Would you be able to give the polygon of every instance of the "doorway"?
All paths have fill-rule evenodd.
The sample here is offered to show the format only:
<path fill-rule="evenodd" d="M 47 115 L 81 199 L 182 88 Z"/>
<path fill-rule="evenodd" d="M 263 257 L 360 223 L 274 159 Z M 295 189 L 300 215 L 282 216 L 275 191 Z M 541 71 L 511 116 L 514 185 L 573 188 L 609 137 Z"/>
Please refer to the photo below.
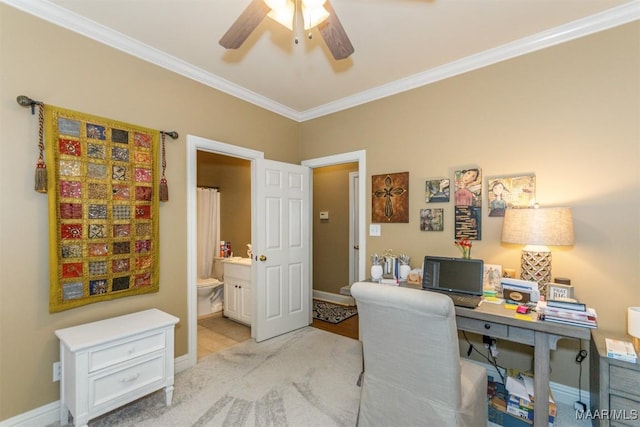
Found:
<path fill-rule="evenodd" d="M 187 300 L 188 318 L 188 366 L 194 366 L 197 362 L 197 307 L 196 268 L 197 231 L 195 190 L 197 183 L 197 151 L 205 151 L 251 160 L 253 170 L 256 162 L 264 161 L 264 153 L 258 151 L 236 146 L 191 135 L 188 134 L 186 147 L 187 193 L 187 266 L 188 296 Z M 313 168 L 351 162 L 358 162 L 358 171 L 360 176 L 364 176 L 366 169 L 365 150 L 352 152 L 303 161 L 302 166 Z M 360 238 L 359 271 L 358 280 L 365 280 L 365 259 L 364 206 L 364 180 L 361 179 L 359 185 L 360 198 L 359 203 L 359 232 Z M 252 199 L 252 206 L 257 205 L 256 188 L 252 181 L 251 195 Z M 251 235 L 253 240 L 257 234 L 252 221 Z M 256 312 L 255 307 L 261 301 L 254 301 L 254 313 Z M 252 337 L 255 337 L 254 328 L 252 323 Z M 311 314 L 309 314 L 309 325 L 311 322 Z"/>
<path fill-rule="evenodd" d="M 359 263 L 354 249 L 358 244 L 357 233 L 352 232 L 352 228 L 357 228 L 359 220 L 356 216 L 358 203 L 353 203 L 352 199 L 357 193 L 350 188 L 355 184 L 354 178 L 358 173 L 358 162 L 350 162 L 334 165 L 313 168 L 313 209 L 313 235 L 313 293 L 314 299 L 354 306 L 354 300 L 348 294 L 349 286 L 357 280 Z"/>

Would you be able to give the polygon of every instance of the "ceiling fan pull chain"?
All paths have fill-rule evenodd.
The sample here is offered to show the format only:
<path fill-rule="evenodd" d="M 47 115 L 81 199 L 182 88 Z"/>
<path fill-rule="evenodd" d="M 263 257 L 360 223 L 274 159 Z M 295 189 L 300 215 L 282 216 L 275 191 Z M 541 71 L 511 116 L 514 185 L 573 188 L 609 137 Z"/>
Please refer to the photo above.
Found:
<path fill-rule="evenodd" d="M 294 0 L 294 21 L 293 25 L 294 39 L 294 43 L 297 45 L 299 42 L 298 36 L 299 28 L 299 19 L 298 14 L 299 16 L 300 7 L 299 0 Z"/>

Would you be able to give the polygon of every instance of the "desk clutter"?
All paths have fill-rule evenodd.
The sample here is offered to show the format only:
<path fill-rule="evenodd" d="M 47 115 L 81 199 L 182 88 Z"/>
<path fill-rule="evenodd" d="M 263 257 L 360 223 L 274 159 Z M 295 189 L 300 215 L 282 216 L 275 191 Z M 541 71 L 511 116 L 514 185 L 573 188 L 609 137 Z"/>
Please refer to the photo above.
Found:
<path fill-rule="evenodd" d="M 493 377 L 488 376 L 488 420 L 493 423 L 506 427 L 530 427 L 534 419 L 533 400 L 534 402 L 533 382 L 533 376 L 514 370 L 507 370 L 506 386 L 500 383 L 493 381 Z M 557 407 L 550 391 L 549 398 L 549 427 L 553 426 L 557 413 Z"/>
<path fill-rule="evenodd" d="M 571 302 L 560 300 L 550 300 L 548 301 L 540 301 L 537 303 L 536 310 L 538 314 L 538 319 L 541 320 L 569 325 L 590 328 L 597 328 L 597 312 L 592 308 L 587 307 L 583 304 L 575 302 Z"/>
<path fill-rule="evenodd" d="M 632 343 L 628 341 L 619 340 L 610 338 L 606 338 L 605 340 L 607 355 L 607 357 L 632 363 L 637 363 L 638 359 L 634 348 Z"/>

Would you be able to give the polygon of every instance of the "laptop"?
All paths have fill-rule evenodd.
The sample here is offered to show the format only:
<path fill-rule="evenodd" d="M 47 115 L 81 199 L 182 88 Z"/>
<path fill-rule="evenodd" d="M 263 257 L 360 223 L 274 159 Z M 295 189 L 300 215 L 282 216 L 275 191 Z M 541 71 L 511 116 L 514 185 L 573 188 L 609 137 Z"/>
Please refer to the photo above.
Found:
<path fill-rule="evenodd" d="M 483 288 L 483 273 L 484 265 L 483 260 L 430 256 L 424 257 L 422 288 L 429 291 L 439 292 L 449 296 L 453 301 L 454 305 L 469 308 L 476 308 L 482 300 Z"/>

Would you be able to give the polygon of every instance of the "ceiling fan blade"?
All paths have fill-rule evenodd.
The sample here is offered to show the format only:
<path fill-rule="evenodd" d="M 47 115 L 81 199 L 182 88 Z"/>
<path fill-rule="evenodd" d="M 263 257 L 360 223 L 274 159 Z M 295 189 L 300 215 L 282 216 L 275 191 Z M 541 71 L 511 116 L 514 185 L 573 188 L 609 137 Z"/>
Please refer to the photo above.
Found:
<path fill-rule="evenodd" d="M 219 41 L 220 45 L 227 49 L 235 49 L 239 48 L 265 17 L 271 10 L 265 3 L 263 0 L 252 0 L 252 1 L 222 37 Z"/>
<path fill-rule="evenodd" d="M 351 43 L 342 25 L 329 1 L 324 4 L 325 9 L 331 14 L 328 18 L 318 26 L 318 28 L 324 40 L 335 59 L 338 60 L 344 59 L 348 57 L 354 52 L 354 48 Z"/>

